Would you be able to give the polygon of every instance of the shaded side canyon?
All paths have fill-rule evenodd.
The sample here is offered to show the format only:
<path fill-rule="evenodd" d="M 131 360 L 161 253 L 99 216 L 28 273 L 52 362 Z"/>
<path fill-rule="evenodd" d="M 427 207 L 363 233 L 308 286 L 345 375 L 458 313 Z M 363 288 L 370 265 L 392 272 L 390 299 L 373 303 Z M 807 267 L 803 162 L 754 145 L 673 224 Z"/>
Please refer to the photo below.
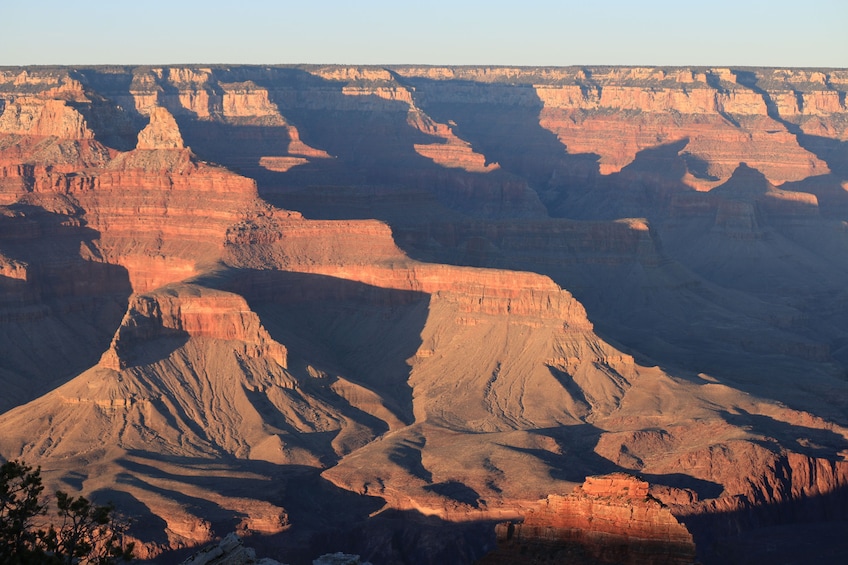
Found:
<path fill-rule="evenodd" d="M 803 539 L 825 563 L 847 548 L 837 532 L 848 519 L 848 71 L 807 69 L 250 66 L 0 68 L 0 384 L 0 457 L 39 465 L 49 485 L 114 503 L 135 520 L 132 531 L 143 557 L 176 564 L 200 546 L 237 531 L 258 553 L 289 563 L 307 563 L 320 554 L 344 550 L 376 563 L 536 562 L 553 553 L 586 563 L 782 562 Z"/>

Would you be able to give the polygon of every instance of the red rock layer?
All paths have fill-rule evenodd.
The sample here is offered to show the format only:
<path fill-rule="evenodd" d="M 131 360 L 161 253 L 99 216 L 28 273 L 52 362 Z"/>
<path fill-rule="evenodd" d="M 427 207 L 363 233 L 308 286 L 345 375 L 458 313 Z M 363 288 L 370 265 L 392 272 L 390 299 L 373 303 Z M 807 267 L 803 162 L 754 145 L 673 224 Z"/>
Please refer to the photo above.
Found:
<path fill-rule="evenodd" d="M 527 513 L 523 522 L 502 524 L 497 527 L 499 549 L 484 558 L 483 563 L 539 563 L 552 556 L 570 563 L 597 563 L 638 564 L 689 564 L 694 562 L 695 548 L 691 534 L 664 506 L 648 494 L 648 483 L 618 472 L 612 475 L 587 478 L 584 484 L 567 496 L 551 496 L 536 508 Z"/>
<path fill-rule="evenodd" d="M 645 483 L 622 477 L 589 480 L 573 495 L 548 498 L 515 531 L 536 544 L 569 542 L 590 559 L 626 562 L 675 562 L 691 558 L 691 538 L 652 495 L 686 518 L 705 516 L 745 527 L 784 518 L 773 513 L 788 504 L 794 515 L 844 516 L 831 501 L 846 485 L 844 430 L 820 420 L 805 429 L 755 419 L 756 434 L 736 409 L 761 388 L 722 388 L 643 366 L 597 337 L 582 305 L 550 278 L 531 272 L 449 266 L 412 260 L 393 242 L 398 232 L 444 250 L 460 249 L 473 264 L 504 263 L 566 273 L 587 286 L 597 281 L 575 274 L 584 267 L 635 265 L 624 274 L 655 290 L 672 279 L 688 289 L 694 277 L 662 278 L 650 268 L 671 264 L 646 220 L 626 219 L 639 190 L 605 178 L 584 196 L 617 222 L 550 221 L 543 204 L 574 188 L 553 173 L 596 180 L 617 171 L 655 197 L 674 220 L 699 219 L 711 232 L 701 240 L 687 239 L 710 269 L 710 245 L 725 258 L 725 242 L 768 241 L 767 222 L 804 228 L 819 210 L 816 196 L 774 186 L 830 170 L 797 132 L 822 135 L 835 153 L 844 137 L 846 73 L 668 69 L 322 68 L 147 68 L 70 71 L 0 71 L 0 236 L 0 313 L 5 351 L 23 348 L 34 358 L 46 349 L 24 344 L 46 334 L 63 344 L 71 331 L 37 323 L 56 314 L 97 312 L 91 305 L 105 290 L 129 304 L 124 318 L 108 322 L 101 362 L 53 392 L 3 415 L 3 450 L 74 468 L 92 463 L 84 488 L 115 488 L 114 477 L 134 476 L 122 489 L 166 521 L 167 544 L 195 543 L 212 536 L 211 525 L 176 502 L 194 475 L 177 465 L 163 474 L 154 469 L 163 455 L 219 461 L 223 455 L 284 465 L 333 466 L 324 476 L 348 490 L 385 496 L 390 504 L 459 521 L 516 511 L 510 502 L 551 490 L 612 460 L 617 466 L 724 489 L 700 503 L 693 492 L 664 486 L 647 493 Z M 439 223 L 422 224 L 415 209 L 397 214 L 410 222 L 395 232 L 379 221 L 315 221 L 263 204 L 253 181 L 198 159 L 186 146 L 190 131 L 194 141 L 256 174 L 273 196 L 339 179 L 369 184 L 344 188 L 398 203 L 395 184 L 440 196 Z M 280 531 L 282 511 L 261 492 L 245 499 L 197 488 L 197 498 L 238 513 L 258 531 Z M 461 122 L 434 116 L 456 107 L 471 113 L 486 104 L 482 122 L 494 122 L 510 109 L 520 109 L 504 135 L 470 141 Z M 769 341 L 763 349 L 830 364 L 830 344 Z M 664 294 L 632 294 L 610 303 L 635 317 L 665 309 Z M 649 161 L 624 172 L 637 153 L 661 145 L 680 172 Z M 257 301 L 270 327 L 298 345 L 289 374 L 288 348 L 272 338 L 248 304 Z M 514 142 L 515 161 L 498 172 L 489 152 Z M 243 295 L 175 283 L 200 275 Z M 467 222 L 460 215 L 534 217 L 533 222 Z M 109 134 L 135 142 L 135 149 L 120 152 L 101 143 Z M 103 112 L 133 126 L 117 133 Z M 673 436 L 670 421 L 687 429 L 689 442 Z M 687 302 L 672 302 L 691 330 Z M 240 146 L 208 132 L 238 133 Z M 739 244 L 731 271 L 752 248 Z M 754 416 L 778 406 L 770 394 Z M 779 309 L 780 324 L 791 325 L 797 319 Z M 804 500 L 822 501 L 818 509 L 793 505 Z M 541 162 L 539 174 L 521 174 Z"/>
<path fill-rule="evenodd" d="M 406 67 L 395 69 L 399 76 L 433 80 L 423 95 L 432 104 L 494 104 L 527 106 L 542 103 L 538 124 L 556 134 L 568 154 L 597 154 L 601 174 L 607 175 L 622 170 L 644 149 L 681 141 L 686 144 L 679 154 L 702 161 L 703 167 L 693 169 L 684 179 L 687 184 L 704 191 L 729 178 L 740 163 L 745 163 L 763 172 L 775 184 L 830 172 L 824 161 L 799 144 L 792 124 L 800 124 L 808 131 L 844 139 L 845 93 L 845 71 L 821 72 L 773 70 L 741 71 L 728 69 L 584 68 L 533 70 L 503 68 L 487 69 L 428 69 Z M 533 93 L 502 86 L 501 82 L 532 85 Z M 466 80 L 487 85 L 481 89 Z M 462 82 L 450 83 L 451 78 L 461 78 Z"/>
<path fill-rule="evenodd" d="M 79 112 L 71 108 L 62 100 L 21 97 L 6 105 L 5 109 L 0 117 L 0 133 L 45 137 L 50 136 L 69 139 L 93 139 L 94 135 Z"/>
<path fill-rule="evenodd" d="M 0 135 L 0 202 L 12 203 L 29 194 L 57 194 L 69 198 L 85 212 L 84 219 L 88 227 L 99 232 L 99 251 L 108 262 L 117 263 L 128 269 L 134 290 L 141 292 L 183 279 L 200 271 L 200 265 L 212 264 L 221 253 L 227 228 L 257 206 L 255 182 L 221 168 L 199 163 L 184 146 L 175 119 L 163 107 L 152 111 L 149 125 L 139 133 L 138 149 L 125 153 L 110 151 L 93 139 L 80 114 L 59 100 L 32 99 L 30 106 L 37 115 L 53 116 L 62 107 L 66 118 L 45 120 L 54 127 L 47 130 L 40 126 Z M 20 117 L 7 108 L 3 120 Z M 54 154 L 65 155 L 63 160 L 53 159 Z"/>
<path fill-rule="evenodd" d="M 389 227 L 379 222 L 311 221 L 298 218 L 278 218 L 278 214 L 262 216 L 255 221 L 247 221 L 232 227 L 227 236 L 228 260 L 232 265 L 246 267 L 274 265 L 284 270 L 325 275 L 356 281 L 377 287 L 439 295 L 445 299 L 459 303 L 462 310 L 497 315 L 508 314 L 562 319 L 566 325 L 581 329 L 591 329 L 583 308 L 565 291 L 548 278 L 537 274 L 420 263 L 408 260 L 395 244 Z"/>
<path fill-rule="evenodd" d="M 101 360 L 101 365 L 116 370 L 126 369 L 127 363 L 121 356 L 121 350 L 133 348 L 160 337 L 175 336 L 202 337 L 240 342 L 243 346 L 243 354 L 249 357 L 265 357 L 286 368 L 286 347 L 273 340 L 261 324 L 257 315 L 250 310 L 245 300 L 237 295 L 195 287 L 164 289 L 152 294 L 133 295 L 126 314 L 108 350 Z"/>

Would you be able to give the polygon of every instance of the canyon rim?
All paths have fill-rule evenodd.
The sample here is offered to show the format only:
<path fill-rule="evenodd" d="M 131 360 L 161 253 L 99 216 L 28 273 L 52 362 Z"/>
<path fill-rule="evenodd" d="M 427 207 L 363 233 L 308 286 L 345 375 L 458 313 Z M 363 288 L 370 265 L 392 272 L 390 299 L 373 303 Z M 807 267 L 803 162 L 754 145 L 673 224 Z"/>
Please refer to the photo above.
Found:
<path fill-rule="evenodd" d="M 537 563 L 550 556 L 586 563 L 787 563 L 806 554 L 823 563 L 844 557 L 848 493 L 848 71 L 839 69 L 591 67 L 283 66 L 0 67 L 0 457 L 40 465 L 47 485 L 113 503 L 132 520 L 140 558 L 174 564 L 234 531 L 259 554 L 293 564 L 341 550 L 375 563 Z"/>

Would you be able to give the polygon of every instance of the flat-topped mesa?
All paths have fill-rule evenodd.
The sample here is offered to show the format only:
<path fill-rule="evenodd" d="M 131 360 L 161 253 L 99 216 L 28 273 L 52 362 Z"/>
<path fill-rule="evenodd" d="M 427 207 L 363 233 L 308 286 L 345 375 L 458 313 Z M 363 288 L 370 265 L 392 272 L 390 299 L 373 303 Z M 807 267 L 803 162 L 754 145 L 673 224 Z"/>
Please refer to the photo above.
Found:
<path fill-rule="evenodd" d="M 848 108 L 840 91 L 844 92 L 848 83 L 848 71 L 839 69 L 817 70 L 767 68 L 739 70 L 730 68 L 686 67 L 435 67 L 396 66 L 390 69 L 401 77 L 486 84 L 519 85 L 534 85 L 541 99 L 571 107 L 590 109 L 605 106 L 636 110 L 691 112 L 698 113 L 720 109 L 733 113 L 766 113 L 766 104 L 751 87 L 752 83 L 769 93 L 792 94 L 800 104 L 786 104 L 787 109 L 811 115 L 845 112 Z M 332 76 L 336 80 L 353 80 L 339 68 L 334 74 L 324 69 L 321 76 Z M 810 104 L 815 100 L 828 100 L 824 105 Z M 630 90 L 634 95 L 620 96 Z"/>
<path fill-rule="evenodd" d="M 647 499 L 650 485 L 645 481 L 624 473 L 616 473 L 610 475 L 586 477 L 581 489 L 583 494 L 590 497 L 627 498 L 639 501 L 643 501 Z"/>
<path fill-rule="evenodd" d="M 272 339 L 261 323 L 257 314 L 251 311 L 245 300 L 239 295 L 193 286 L 167 287 L 153 293 L 142 295 L 133 295 L 125 315 L 108 351 L 102 357 L 100 365 L 119 370 L 126 368 L 128 362 L 121 355 L 122 350 L 134 347 L 139 343 L 163 337 L 185 336 L 237 341 L 243 344 L 243 353 L 250 357 L 264 357 L 272 359 L 285 369 L 287 362 L 287 351 L 285 347 Z"/>
<path fill-rule="evenodd" d="M 568 562 L 635 564 L 692 564 L 695 559 L 695 545 L 691 534 L 662 504 L 648 495 L 649 484 L 625 473 L 616 474 L 587 478 L 583 485 L 566 496 L 552 495 L 529 512 L 521 523 L 498 524 L 497 531 L 499 548 L 484 559 L 482 563 L 534 563 L 533 559 L 541 555 L 565 557 L 582 556 Z"/>
<path fill-rule="evenodd" d="M 607 83 L 663 84 L 690 83 L 696 81 L 705 82 L 706 72 L 715 72 L 732 80 L 731 69 L 710 69 L 706 67 L 639 67 L 599 66 L 536 67 L 484 66 L 439 67 L 435 66 L 401 65 L 392 67 L 393 71 L 404 77 L 427 78 L 437 80 L 471 81 L 480 83 L 513 84 L 577 84 L 590 82 Z"/>
<path fill-rule="evenodd" d="M 228 231 L 225 261 L 234 267 L 263 268 L 273 265 L 282 270 L 324 275 L 360 282 L 377 287 L 436 295 L 445 300 L 457 303 L 462 311 L 496 315 L 530 316 L 565 320 L 569 328 L 592 330 L 584 308 L 566 291 L 562 289 L 548 277 L 534 273 L 423 263 L 410 260 L 395 244 L 390 226 L 378 221 L 312 221 L 282 213 L 267 215 L 231 226 Z"/>
<path fill-rule="evenodd" d="M 312 74 L 316 75 L 328 80 L 338 81 L 353 82 L 388 83 L 395 83 L 394 78 L 389 70 L 381 67 L 359 66 L 336 66 L 323 66 L 311 70 Z"/>
<path fill-rule="evenodd" d="M 285 123 L 276 105 L 269 98 L 268 90 L 259 86 L 252 81 L 233 83 L 219 83 L 223 92 L 222 99 L 222 113 L 225 118 L 266 118 L 265 122 L 269 125 L 281 125 Z"/>

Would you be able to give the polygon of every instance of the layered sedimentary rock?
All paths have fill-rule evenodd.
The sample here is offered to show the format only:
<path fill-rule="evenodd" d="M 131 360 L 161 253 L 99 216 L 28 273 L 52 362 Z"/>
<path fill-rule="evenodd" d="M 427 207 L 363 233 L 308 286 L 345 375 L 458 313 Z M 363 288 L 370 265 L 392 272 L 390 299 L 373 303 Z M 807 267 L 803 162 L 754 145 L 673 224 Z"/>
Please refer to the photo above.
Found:
<path fill-rule="evenodd" d="M 611 475 L 588 477 L 582 486 L 566 496 L 550 496 L 537 507 L 528 512 L 523 522 L 499 524 L 498 529 L 499 550 L 485 558 L 484 563 L 536 563 L 553 557 L 574 563 L 679 564 L 694 563 L 695 547 L 691 533 L 679 522 L 665 506 L 649 494 L 649 483 L 619 472 Z"/>
<path fill-rule="evenodd" d="M 494 546 L 493 523 L 513 520 L 512 550 L 569 542 L 569 557 L 647 563 L 692 561 L 721 561 L 722 550 L 768 529 L 844 520 L 848 449 L 846 233 L 846 71 L 706 68 L 160 67 L 0 69 L 0 384 L 0 455 L 41 465 L 49 484 L 114 502 L 139 520 L 132 533 L 147 558 L 211 541 L 227 532 L 262 533 L 263 553 L 285 562 L 306 562 L 329 549 L 358 554 L 374 562 L 474 561 Z M 640 474 L 652 485 L 619 474 L 599 480 L 585 477 L 624 471 Z"/>

